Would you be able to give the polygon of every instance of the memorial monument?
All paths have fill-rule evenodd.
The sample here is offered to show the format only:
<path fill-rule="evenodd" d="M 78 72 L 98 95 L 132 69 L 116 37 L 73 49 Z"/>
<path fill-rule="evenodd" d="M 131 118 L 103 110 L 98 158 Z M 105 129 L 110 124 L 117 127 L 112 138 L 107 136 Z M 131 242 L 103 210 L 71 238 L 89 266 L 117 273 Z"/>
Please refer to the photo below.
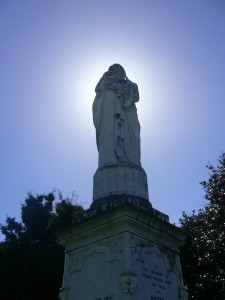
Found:
<path fill-rule="evenodd" d="M 58 297 L 63 300 L 187 300 L 188 296 L 183 284 L 179 258 L 179 247 L 184 244 L 184 236 L 182 231 L 174 225 L 170 224 L 168 216 L 152 207 L 148 194 L 147 176 L 141 165 L 140 152 L 140 126 L 135 104 L 139 99 L 138 85 L 128 79 L 123 66 L 114 63 L 103 75 L 96 87 L 96 95 L 93 105 L 93 119 L 96 132 L 96 139 L 98 151 L 98 168 L 94 176 L 93 187 L 93 201 L 90 208 L 74 218 L 74 225 L 59 232 L 59 243 L 65 247 L 65 265 L 62 288 Z"/>

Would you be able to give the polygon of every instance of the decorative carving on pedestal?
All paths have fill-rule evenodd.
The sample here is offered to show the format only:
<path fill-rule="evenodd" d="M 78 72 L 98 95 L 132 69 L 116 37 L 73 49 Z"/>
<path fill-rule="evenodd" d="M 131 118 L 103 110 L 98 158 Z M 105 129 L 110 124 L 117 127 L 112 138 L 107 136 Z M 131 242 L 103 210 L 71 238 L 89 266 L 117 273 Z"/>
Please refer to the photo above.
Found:
<path fill-rule="evenodd" d="M 67 253 L 66 258 L 64 278 L 64 284 L 60 291 L 59 297 L 61 297 L 60 300 L 67 300 L 67 298 L 68 288 L 65 287 L 69 285 L 68 284 L 71 276 L 74 272 L 80 272 L 82 269 L 84 265 L 86 260 L 94 254 L 97 253 L 102 254 L 105 256 L 105 260 L 109 263 L 115 260 L 123 261 L 124 257 L 123 256 L 123 252 L 121 242 L 121 240 L 117 239 L 118 240 L 113 240 L 109 241 L 106 245 L 94 245 L 84 251 L 81 255 L 79 250 L 79 252 L 75 252 Z"/>
<path fill-rule="evenodd" d="M 155 244 L 151 242 L 144 243 L 138 240 L 133 240 L 132 246 L 132 264 L 134 264 L 136 260 L 137 261 L 144 263 L 145 262 L 148 255 L 150 255 L 155 254 L 159 259 L 163 261 L 166 268 L 168 272 L 173 272 L 176 276 L 178 272 L 179 274 L 178 266 L 179 264 L 177 260 L 177 254 L 169 249 Z"/>
<path fill-rule="evenodd" d="M 186 288 L 184 287 L 182 278 L 182 274 L 179 259 L 179 255 L 174 252 L 168 249 L 162 247 L 161 252 L 166 254 L 168 263 L 168 268 L 167 266 L 168 271 L 172 273 L 176 276 L 177 280 L 177 282 L 180 282 L 180 286 L 178 288 L 179 299 L 182 300 L 187 300 L 188 298 L 188 293 Z"/>
<path fill-rule="evenodd" d="M 168 272 L 172 272 L 177 276 L 178 271 L 177 264 L 177 258 L 176 260 L 177 255 L 176 253 L 167 248 L 161 247 L 159 248 L 160 254 L 160 256 L 165 259 L 163 260 L 165 261 Z"/>
<path fill-rule="evenodd" d="M 180 265 L 178 253 L 168 248 L 152 242 L 153 241 L 143 241 L 142 239 L 135 237 L 131 237 L 131 266 L 142 266 L 142 271 L 141 275 L 150 280 L 151 278 L 153 284 L 158 281 L 165 289 L 165 285 L 168 289 L 171 286 L 172 278 L 176 277 L 176 282 L 178 283 L 177 292 L 177 297 L 181 300 L 188 300 L 188 294 L 183 284 Z"/>
<path fill-rule="evenodd" d="M 134 240 L 131 247 L 132 247 L 132 264 L 136 262 L 134 261 L 139 261 L 143 263 L 144 263 L 145 258 L 145 254 L 148 253 L 153 253 L 154 251 L 154 247 L 153 243 L 149 242 L 148 244 L 140 243 L 142 242 L 136 241 Z"/>
<path fill-rule="evenodd" d="M 137 278 L 135 274 L 136 273 L 130 272 L 124 272 L 126 273 L 122 273 L 120 279 L 120 287 L 123 293 L 128 294 L 133 294 L 135 291 L 137 287 L 138 281 L 137 283 Z"/>
<path fill-rule="evenodd" d="M 112 242 L 105 245 L 94 245 L 94 246 L 90 248 L 81 255 L 76 256 L 78 255 L 77 254 L 71 255 L 71 258 L 73 262 L 73 269 L 71 270 L 72 272 L 81 270 L 84 263 L 86 259 L 95 253 L 101 253 L 105 255 L 105 258 L 107 262 L 110 262 L 116 260 L 122 260 L 123 258 L 122 254 L 121 253 L 121 245 L 120 247 L 114 242 L 113 244 Z"/>
<path fill-rule="evenodd" d="M 76 272 L 81 270 L 84 264 L 85 260 L 91 256 L 95 253 L 100 253 L 104 254 L 107 262 L 110 262 L 116 260 L 123 260 L 122 251 L 121 245 L 119 245 L 118 241 L 112 241 L 105 245 L 95 245 L 91 247 L 83 253 L 82 254 L 72 253 L 70 256 L 71 263 L 70 264 L 70 273 Z"/>

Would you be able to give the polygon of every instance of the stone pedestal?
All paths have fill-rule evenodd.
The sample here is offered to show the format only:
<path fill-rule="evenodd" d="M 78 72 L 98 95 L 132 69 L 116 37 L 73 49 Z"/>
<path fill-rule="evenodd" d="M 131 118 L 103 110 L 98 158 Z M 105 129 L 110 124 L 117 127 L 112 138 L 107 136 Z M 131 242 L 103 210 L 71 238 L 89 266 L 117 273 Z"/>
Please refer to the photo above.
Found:
<path fill-rule="evenodd" d="M 93 204 L 91 208 L 76 218 L 74 227 L 59 232 L 59 243 L 65 247 L 66 256 L 63 283 L 59 299 L 68 300 L 169 300 L 187 300 L 187 294 L 183 286 L 179 258 L 179 248 L 184 242 L 184 236 L 180 229 L 169 223 L 167 216 L 152 208 L 148 201 L 124 195 L 107 198 Z"/>
<path fill-rule="evenodd" d="M 111 195 L 120 195 L 125 194 L 134 196 L 148 200 L 149 198 L 148 194 L 148 190 L 147 177 L 144 169 L 137 165 L 129 163 L 116 163 L 118 164 L 108 165 L 98 169 L 94 175 L 93 192 L 93 201 L 107 197 Z"/>

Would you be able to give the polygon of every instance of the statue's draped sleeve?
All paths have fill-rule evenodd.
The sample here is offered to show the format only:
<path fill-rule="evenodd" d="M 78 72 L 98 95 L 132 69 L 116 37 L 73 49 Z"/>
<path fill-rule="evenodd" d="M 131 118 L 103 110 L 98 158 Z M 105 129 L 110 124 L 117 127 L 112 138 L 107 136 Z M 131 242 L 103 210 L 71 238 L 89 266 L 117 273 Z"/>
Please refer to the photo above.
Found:
<path fill-rule="evenodd" d="M 97 148 L 99 148 L 99 135 L 101 119 L 102 110 L 104 98 L 104 81 L 105 73 L 98 83 L 95 89 L 96 95 L 94 100 L 92 109 L 93 113 L 93 122 L 96 129 L 96 136 Z"/>

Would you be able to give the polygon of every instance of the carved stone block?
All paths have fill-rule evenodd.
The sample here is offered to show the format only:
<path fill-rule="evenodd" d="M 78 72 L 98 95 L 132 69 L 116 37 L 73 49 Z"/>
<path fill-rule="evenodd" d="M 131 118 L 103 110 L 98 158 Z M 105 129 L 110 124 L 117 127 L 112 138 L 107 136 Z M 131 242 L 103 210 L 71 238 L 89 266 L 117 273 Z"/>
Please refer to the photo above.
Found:
<path fill-rule="evenodd" d="M 148 192 L 147 177 L 145 171 L 139 166 L 132 164 L 125 163 L 116 164 L 105 166 L 97 170 L 94 176 L 93 191 L 93 197 L 94 201 L 106 197 L 113 195 L 120 195 L 124 194 L 139 197 L 148 200 L 149 196 L 148 197 Z"/>
<path fill-rule="evenodd" d="M 183 285 L 179 257 L 179 248 L 184 242 L 184 237 L 182 232 L 178 228 L 154 214 L 154 210 L 150 211 L 146 211 L 138 209 L 131 205 L 123 203 L 122 206 L 109 209 L 93 216 L 78 219 L 77 224 L 72 228 L 59 232 L 59 238 L 60 242 L 66 249 L 65 269 L 62 288 L 60 292 L 60 299 L 67 300 L 168 300 L 187 300 L 187 293 Z"/>

